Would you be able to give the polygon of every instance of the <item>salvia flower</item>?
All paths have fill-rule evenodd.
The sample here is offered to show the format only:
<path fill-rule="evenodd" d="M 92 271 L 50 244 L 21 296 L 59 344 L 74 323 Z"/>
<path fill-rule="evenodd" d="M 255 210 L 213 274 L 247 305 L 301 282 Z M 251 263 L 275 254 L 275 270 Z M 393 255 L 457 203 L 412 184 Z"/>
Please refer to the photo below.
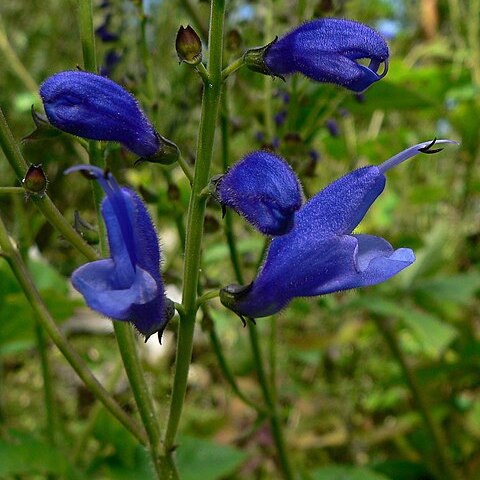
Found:
<path fill-rule="evenodd" d="M 223 304 L 241 316 L 252 317 L 264 317 L 280 311 L 295 297 L 314 296 L 381 283 L 412 264 L 415 259 L 413 251 L 407 248 L 394 249 L 385 239 L 376 236 L 352 233 L 375 200 L 383 191 L 386 180 L 384 173 L 391 168 L 419 153 L 437 153 L 439 149 L 431 149 L 434 142 L 425 142 L 409 148 L 378 166 L 368 166 L 355 170 L 332 183 L 312 198 L 297 212 L 294 227 L 289 234 L 275 238 L 271 243 L 264 264 L 255 280 L 248 286 L 230 285 L 221 289 L 220 298 Z M 438 144 L 455 143 L 449 140 L 438 140 Z"/>
<path fill-rule="evenodd" d="M 65 132 L 92 140 L 101 140 L 118 142 L 143 159 L 153 161 L 162 159 L 162 163 L 173 163 L 178 157 L 178 149 L 176 145 L 159 135 L 153 126 L 144 114 L 135 98 L 121 86 L 109 79 L 96 74 L 82 71 L 66 71 L 55 74 L 44 81 L 40 88 L 40 93 L 48 119 L 53 126 Z"/>
<path fill-rule="evenodd" d="M 114 320 L 129 321 L 147 338 L 157 331 L 159 338 L 174 312 L 172 302 L 166 298 L 160 271 L 160 254 L 157 236 L 146 207 L 139 197 L 130 189 L 119 186 L 112 174 L 93 166 L 79 165 L 67 169 L 66 173 L 78 171 L 86 172 L 88 176 L 97 180 L 105 192 L 106 196 L 102 203 L 101 210 L 106 225 L 110 250 L 110 258 L 87 263 L 73 272 L 71 279 L 74 288 L 83 295 L 88 306 L 94 310 Z"/>
<path fill-rule="evenodd" d="M 230 170 L 224 175 L 213 180 L 214 195 L 224 207 L 230 207 L 242 216 L 256 228 L 265 235 L 283 235 L 292 229 L 295 211 L 301 207 L 302 201 L 302 188 L 296 175 L 288 163 L 280 157 L 266 151 L 256 151 L 249 154 L 230 168 Z"/>
<path fill-rule="evenodd" d="M 364 91 L 373 83 L 384 77 L 387 72 L 389 52 L 386 42 L 376 31 L 365 25 L 351 20 L 330 18 L 311 20 L 297 27 L 287 34 L 263 47 L 248 50 L 244 57 L 247 67 L 262 73 L 281 77 L 298 72 L 316 81 L 336 84 L 356 92 Z M 359 62 L 360 58 L 369 61 L 368 67 Z M 382 64 L 384 70 L 379 74 Z"/>

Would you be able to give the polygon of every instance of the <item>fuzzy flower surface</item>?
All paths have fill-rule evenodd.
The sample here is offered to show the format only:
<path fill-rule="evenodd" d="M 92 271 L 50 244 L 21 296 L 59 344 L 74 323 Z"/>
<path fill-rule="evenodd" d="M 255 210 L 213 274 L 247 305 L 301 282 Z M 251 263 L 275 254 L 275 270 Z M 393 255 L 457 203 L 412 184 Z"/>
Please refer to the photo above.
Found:
<path fill-rule="evenodd" d="M 65 173 L 83 171 L 99 182 L 106 195 L 102 203 L 101 210 L 107 230 L 110 252 L 110 258 L 87 263 L 73 272 L 71 279 L 72 285 L 83 295 L 88 306 L 94 310 L 114 320 L 129 321 L 147 338 L 157 331 L 160 337 L 173 312 L 173 305 L 165 296 L 160 270 L 160 252 L 156 233 L 146 207 L 136 193 L 127 188 L 119 186 L 111 173 L 105 172 L 96 166 L 78 165 L 68 169 Z"/>
<path fill-rule="evenodd" d="M 264 264 L 254 281 L 248 286 L 230 285 L 220 290 L 220 298 L 223 304 L 241 316 L 256 318 L 271 315 L 283 309 L 295 297 L 317 296 L 339 291 L 378 284 L 387 280 L 415 262 L 414 252 L 408 248 L 395 249 L 384 239 L 376 236 L 352 233 L 375 200 L 383 191 L 386 183 L 385 172 L 391 168 L 419 153 L 437 153 L 439 149 L 431 150 L 433 142 L 424 142 L 407 149 L 378 166 L 367 166 L 353 171 L 333 182 L 313 197 L 297 212 L 294 227 L 290 233 L 276 238 L 271 242 Z M 437 144 L 456 143 L 449 140 L 437 140 Z"/>
<path fill-rule="evenodd" d="M 383 37 L 373 29 L 363 24 L 345 19 L 325 18 L 312 20 L 301 25 L 268 46 L 265 51 L 263 61 L 270 74 L 281 76 L 297 73 L 302 73 L 307 77 L 319 82 L 332 83 L 360 93 L 385 76 L 388 68 L 389 49 Z M 360 64 L 359 59 L 368 60 L 368 65 Z M 382 67 L 383 71 L 379 73 Z"/>
<path fill-rule="evenodd" d="M 51 124 L 58 129 L 77 136 L 93 140 L 115 141 L 121 143 L 129 150 L 143 158 L 153 157 L 161 147 L 161 138 L 143 112 L 135 98 L 121 86 L 108 78 L 92 73 L 81 71 L 65 71 L 53 75 L 44 81 L 40 87 L 40 93 L 47 117 Z"/>
<path fill-rule="evenodd" d="M 293 228 L 295 212 L 301 207 L 303 198 L 301 185 L 296 175 L 288 163 L 280 157 L 266 151 L 256 151 L 247 155 L 241 160 L 232 166 L 228 172 L 217 181 L 215 195 L 223 206 L 229 207 L 241 215 L 258 230 L 264 234 L 273 236 L 286 234 Z"/>

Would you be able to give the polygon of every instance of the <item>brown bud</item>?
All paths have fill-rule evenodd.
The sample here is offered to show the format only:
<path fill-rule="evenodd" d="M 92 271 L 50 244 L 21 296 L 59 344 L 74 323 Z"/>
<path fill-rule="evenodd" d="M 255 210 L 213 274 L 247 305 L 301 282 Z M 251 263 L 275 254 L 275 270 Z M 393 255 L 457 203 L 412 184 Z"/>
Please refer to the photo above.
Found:
<path fill-rule="evenodd" d="M 189 24 L 185 29 L 182 25 L 177 33 L 176 42 L 176 49 L 179 60 L 195 66 L 200 63 L 202 59 L 202 44 L 198 35 L 192 27 Z"/>
<path fill-rule="evenodd" d="M 28 170 L 22 182 L 23 186 L 28 193 L 35 194 L 40 196 L 44 195 L 47 188 L 48 181 L 41 164 L 37 165 L 31 165 Z"/>

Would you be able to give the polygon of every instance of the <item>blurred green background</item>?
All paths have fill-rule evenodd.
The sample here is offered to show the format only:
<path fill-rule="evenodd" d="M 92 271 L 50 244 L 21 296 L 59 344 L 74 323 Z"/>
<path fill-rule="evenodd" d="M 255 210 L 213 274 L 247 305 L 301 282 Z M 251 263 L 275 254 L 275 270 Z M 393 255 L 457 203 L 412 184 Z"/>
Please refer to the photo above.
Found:
<path fill-rule="evenodd" d="M 276 357 L 277 394 L 290 454 L 300 478 L 316 480 L 423 480 L 443 478 L 437 449 L 431 438 L 432 423 L 460 479 L 480 479 L 480 397 L 479 238 L 480 0 L 311 0 L 259 2 L 227 1 L 225 65 L 239 57 L 246 48 L 267 43 L 265 28 L 270 14 L 272 36 L 280 35 L 301 21 L 319 16 L 340 16 L 365 22 L 385 35 L 392 50 L 389 75 L 359 96 L 333 86 L 317 84 L 298 76 L 266 86 L 266 78 L 243 68 L 228 80 L 222 104 L 223 140 L 229 143 L 228 163 L 233 163 L 252 150 L 269 147 L 287 159 L 301 178 L 307 198 L 354 167 L 380 163 L 407 146 L 436 137 L 454 139 L 462 144 L 434 156 L 420 156 L 388 173 L 387 187 L 357 230 L 387 238 L 394 247 L 409 246 L 417 253 L 417 263 L 393 279 L 376 287 L 318 298 L 296 299 L 274 322 L 262 318 L 256 323 L 270 358 Z M 101 409 L 54 347 L 50 348 L 59 429 L 56 449 L 47 444 L 41 372 L 32 313 L 6 262 L 0 260 L 0 479 L 68 478 L 149 479 L 148 455 Z M 192 0 L 152 0 L 145 5 L 148 48 L 154 72 L 157 94 L 153 99 L 146 94 L 145 64 L 140 41 L 141 16 L 138 2 L 126 0 L 94 3 L 95 24 L 113 35 L 97 39 L 98 59 L 113 79 L 135 93 L 162 135 L 175 141 L 187 159 L 193 163 L 201 100 L 201 81 L 190 67 L 178 64 L 174 46 L 178 28 L 189 23 L 201 34 L 208 23 L 209 3 Z M 199 320 L 178 453 L 181 479 L 277 479 L 274 450 L 267 423 L 233 394 L 221 374 L 208 336 L 208 322 Z M 126 409 L 135 409 L 109 324 L 88 311 L 69 286 L 68 275 L 85 261 L 49 226 L 32 203 L 21 195 L 0 195 L 0 208 L 53 315 L 84 359 Z M 5 0 L 0 3 L 0 104 L 18 142 L 33 130 L 30 105 L 41 111 L 36 86 L 51 74 L 83 64 L 74 0 Z M 134 156 L 114 145 L 107 145 L 107 163 L 119 180 L 140 190 L 158 224 L 166 283 L 173 295 L 181 289 L 182 259 L 181 231 L 190 188 L 179 168 L 145 164 L 133 169 Z M 21 144 L 27 162 L 43 165 L 49 179 L 48 195 L 71 222 L 77 210 L 85 221 L 96 226 L 88 182 L 62 176 L 64 168 L 86 160 L 81 148 L 68 136 Z M 246 332 L 233 314 L 212 301 L 211 317 L 243 393 L 254 402 L 261 401 Z M 208 205 L 202 281 L 208 289 L 234 282 L 219 206 L 211 200 Z M 152 338 L 141 351 L 162 419 L 166 414 L 175 345 L 176 318 L 167 329 L 162 348 Z M 248 282 L 253 279 L 264 239 L 234 215 L 234 230 Z M 15 176 L 0 152 L 0 186 L 16 186 Z M 222 173 L 222 137 L 218 129 L 213 174 Z"/>

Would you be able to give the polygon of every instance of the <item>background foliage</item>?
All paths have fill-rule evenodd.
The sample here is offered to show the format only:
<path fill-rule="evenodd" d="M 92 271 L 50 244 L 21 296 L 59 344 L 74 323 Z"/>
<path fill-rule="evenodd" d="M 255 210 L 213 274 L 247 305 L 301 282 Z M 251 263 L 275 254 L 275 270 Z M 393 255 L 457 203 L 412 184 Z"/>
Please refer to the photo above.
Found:
<path fill-rule="evenodd" d="M 229 164 L 262 145 L 272 148 L 289 160 L 301 177 L 307 198 L 350 169 L 380 162 L 411 144 L 437 137 L 456 139 L 462 145 L 433 157 L 419 157 L 388 174 L 388 186 L 358 230 L 385 237 L 395 246 L 410 246 L 417 252 L 417 263 L 396 278 L 372 288 L 311 299 L 298 299 L 273 322 L 261 318 L 257 326 L 277 377 L 277 394 L 295 470 L 305 479 L 393 480 L 443 478 L 428 423 L 430 418 L 438 428 L 448 457 L 456 466 L 459 480 L 480 478 L 480 339 L 477 292 L 480 288 L 478 136 L 480 65 L 479 0 L 397 1 L 382 0 L 249 2 L 232 0 L 227 3 L 227 35 L 225 63 L 235 60 L 246 47 L 264 44 L 265 18 L 273 14 L 273 35 L 281 34 L 304 19 L 328 15 L 342 16 L 365 22 L 390 37 L 391 63 L 387 77 L 360 96 L 298 77 L 274 82 L 271 96 L 265 94 L 264 77 L 243 69 L 230 79 L 222 104 L 222 120 L 229 134 Z M 47 445 L 41 374 L 31 310 L 6 263 L 0 260 L 0 478 L 149 478 L 148 457 L 126 431 L 100 409 L 55 349 L 51 348 L 58 424 L 56 448 Z M 178 64 L 173 43 L 179 26 L 191 23 L 199 33 L 206 31 L 208 3 L 166 0 L 147 2 L 147 41 L 155 74 L 157 94 L 153 99 L 146 94 L 145 59 L 140 43 L 141 16 L 136 1 L 116 0 L 103 9 L 95 5 L 95 24 L 100 26 L 110 14 L 109 29 L 119 37 L 110 44 L 97 40 L 99 61 L 113 48 L 121 57 L 111 77 L 134 92 L 164 135 L 174 140 L 192 163 L 200 111 L 201 84 L 192 69 Z M 178 459 L 182 479 L 276 478 L 272 441 L 267 424 L 233 394 L 223 378 L 209 340 L 208 321 L 198 322 Z M 34 129 L 29 112 L 32 103 L 40 107 L 36 85 L 52 74 L 83 63 L 73 0 L 6 0 L 0 4 L 0 103 L 18 140 Z M 20 196 L 1 195 L 0 208 L 25 255 L 44 299 L 78 351 L 125 407 L 134 409 L 110 327 L 85 309 L 69 287 L 68 276 L 83 260 L 45 221 L 31 203 Z M 179 168 L 144 165 L 134 169 L 131 154 L 108 145 L 108 164 L 118 179 L 140 190 L 156 220 L 163 250 L 163 270 L 171 292 L 181 287 L 181 228 L 188 202 L 188 183 Z M 25 143 L 22 150 L 29 163 L 41 163 L 49 176 L 49 195 L 72 222 L 75 209 L 91 224 L 96 223 L 88 183 L 61 175 L 64 169 L 84 159 L 70 137 Z M 243 393 L 255 403 L 260 398 L 246 332 L 234 315 L 212 302 L 211 317 Z M 209 202 L 201 282 L 210 289 L 234 282 L 219 206 Z M 160 412 L 164 416 L 174 349 L 176 318 L 168 328 L 162 348 L 154 348 L 152 339 L 141 352 Z M 247 279 L 253 279 L 264 240 L 236 216 L 233 225 Z M 15 186 L 14 176 L 0 153 L 1 186 Z M 222 138 L 218 129 L 213 174 L 222 172 Z"/>

